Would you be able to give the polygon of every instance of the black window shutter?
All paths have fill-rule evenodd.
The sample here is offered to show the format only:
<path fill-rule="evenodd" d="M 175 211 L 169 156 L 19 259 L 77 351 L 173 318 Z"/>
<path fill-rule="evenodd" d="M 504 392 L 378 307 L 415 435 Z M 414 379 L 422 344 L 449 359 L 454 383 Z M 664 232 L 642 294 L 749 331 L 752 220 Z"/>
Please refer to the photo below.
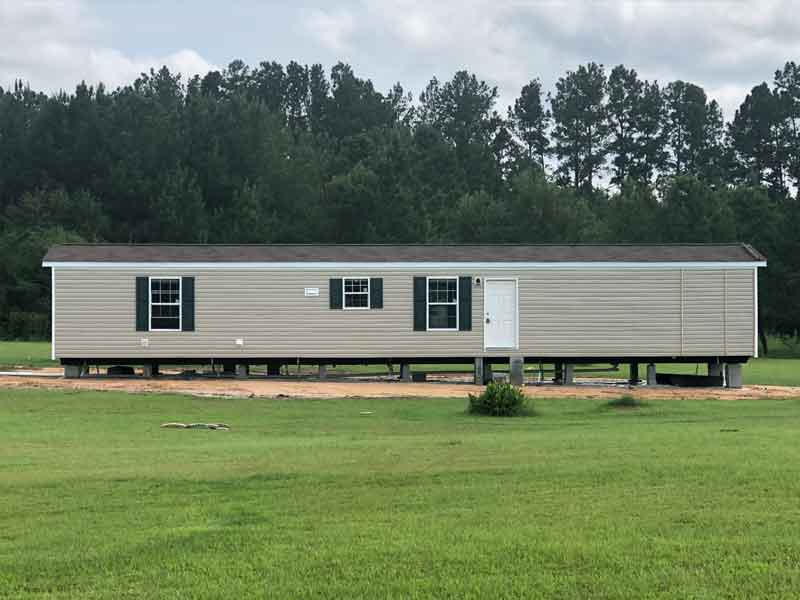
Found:
<path fill-rule="evenodd" d="M 182 331 L 195 331 L 195 277 L 182 277 L 181 290 L 181 305 Z"/>
<path fill-rule="evenodd" d="M 459 331 L 472 331 L 472 278 L 468 276 L 466 277 L 459 277 Z"/>
<path fill-rule="evenodd" d="M 136 277 L 136 295 L 135 299 L 136 307 L 136 331 L 149 331 L 149 281 L 148 277 L 139 277 Z"/>
<path fill-rule="evenodd" d="M 383 309 L 383 278 L 370 278 L 370 309 Z"/>
<path fill-rule="evenodd" d="M 423 331 L 427 330 L 427 282 L 426 277 L 413 277 L 413 311 L 414 309 L 413 319 L 414 331 Z"/>
<path fill-rule="evenodd" d="M 330 305 L 330 309 L 343 309 L 343 281 L 340 277 L 334 279 L 330 279 L 329 283 Z"/>

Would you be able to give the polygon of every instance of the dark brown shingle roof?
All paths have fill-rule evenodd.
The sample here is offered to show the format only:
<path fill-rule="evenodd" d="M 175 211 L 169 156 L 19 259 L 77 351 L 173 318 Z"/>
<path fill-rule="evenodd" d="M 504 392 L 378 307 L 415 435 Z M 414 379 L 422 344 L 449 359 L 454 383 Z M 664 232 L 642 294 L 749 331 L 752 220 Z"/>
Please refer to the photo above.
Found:
<path fill-rule="evenodd" d="M 627 244 L 613 245 L 319 245 L 187 245 L 155 244 L 68 244 L 53 246 L 44 258 L 45 262 L 303 262 L 745 262 L 766 260 L 763 256 L 747 244 L 682 244 L 648 245 Z"/>

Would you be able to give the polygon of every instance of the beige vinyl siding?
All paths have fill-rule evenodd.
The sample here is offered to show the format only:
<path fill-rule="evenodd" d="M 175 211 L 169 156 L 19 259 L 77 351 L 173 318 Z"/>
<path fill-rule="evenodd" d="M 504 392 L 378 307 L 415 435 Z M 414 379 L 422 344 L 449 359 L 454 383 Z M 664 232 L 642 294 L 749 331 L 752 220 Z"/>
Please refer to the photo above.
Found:
<path fill-rule="evenodd" d="M 358 271 L 351 275 L 384 277 L 384 308 L 365 310 L 330 310 L 329 305 L 329 278 L 339 276 L 350 276 L 351 272 L 215 270 L 185 271 L 116 271 L 60 270 L 57 291 L 57 344 L 59 357 L 100 356 L 144 357 L 149 356 L 182 357 L 290 356 L 329 357 L 414 356 L 426 353 L 436 356 L 473 356 L 482 346 L 482 329 L 474 326 L 480 319 L 482 304 L 473 295 L 473 332 L 413 332 L 412 273 L 383 273 Z M 136 275 L 178 275 L 195 277 L 195 332 L 135 332 L 135 279 Z M 304 297 L 305 287 L 319 287 L 319 297 Z M 149 348 L 141 347 L 141 338 L 149 338 Z M 245 341 L 241 348 L 234 343 L 237 337 Z"/>
<path fill-rule="evenodd" d="M 724 339 L 725 335 L 724 320 L 724 274 L 723 270 L 695 272 L 686 270 L 684 274 L 684 336 L 683 353 L 691 355 L 720 354 L 724 353 Z"/>
<path fill-rule="evenodd" d="M 725 344 L 727 354 L 752 355 L 754 351 L 755 339 L 754 305 L 755 275 L 754 270 L 732 270 L 726 272 L 726 288 L 727 292 Z"/>
<path fill-rule="evenodd" d="M 685 321 L 683 354 L 690 355 L 720 354 L 727 355 L 752 355 L 754 348 L 754 293 L 753 270 L 711 270 L 702 272 L 685 271 Z"/>
<path fill-rule="evenodd" d="M 636 269 L 537 269 L 479 272 L 402 270 L 314 271 L 293 270 L 187 269 L 57 269 L 56 295 L 56 353 L 58 358 L 259 357 L 469 357 L 492 354 L 483 352 L 483 288 L 473 287 L 472 332 L 413 332 L 413 276 L 431 275 L 511 277 L 519 278 L 520 354 L 531 356 L 628 356 L 753 355 L 753 269 L 720 270 Z M 135 332 L 135 276 L 195 276 L 195 332 Z M 384 309 L 354 311 L 329 309 L 329 278 L 349 275 L 384 278 Z M 306 287 L 319 287 L 319 297 L 304 297 Z M 244 339 L 244 347 L 236 346 L 236 338 Z M 141 339 L 149 339 L 149 347 L 141 346 Z"/>
<path fill-rule="evenodd" d="M 615 270 L 544 270 L 530 274 L 520 280 L 521 344 L 526 349 L 536 349 L 553 356 L 593 356 L 678 355 L 680 351 L 681 316 L 680 311 L 680 270 L 619 269 Z"/>

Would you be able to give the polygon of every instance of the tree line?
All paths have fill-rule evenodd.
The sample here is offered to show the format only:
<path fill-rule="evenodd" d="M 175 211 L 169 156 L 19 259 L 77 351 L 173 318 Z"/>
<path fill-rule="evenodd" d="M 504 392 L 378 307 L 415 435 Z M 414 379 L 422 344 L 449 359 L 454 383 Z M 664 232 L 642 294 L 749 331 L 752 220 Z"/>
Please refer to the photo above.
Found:
<path fill-rule="evenodd" d="M 80 83 L 72 93 L 43 94 L 20 82 L 0 92 L 0 288 L 0 337 L 45 337 L 49 326 L 49 277 L 39 264 L 49 244 L 72 241 L 220 243 L 312 242 L 416 243 L 749 242 L 768 256 L 769 266 L 760 279 L 760 303 L 763 330 L 797 342 L 800 320 L 800 237 L 796 232 L 800 178 L 800 66 L 788 61 L 769 81 L 755 85 L 727 124 L 718 105 L 700 86 L 682 81 L 662 83 L 642 79 L 633 68 L 590 63 L 564 73 L 549 91 L 533 78 L 504 112 L 498 104 L 498 90 L 464 69 L 445 82 L 433 77 L 416 98 L 399 84 L 384 92 L 341 62 L 327 72 L 321 65 L 267 62 L 251 67 L 237 60 L 224 69 L 184 80 L 164 67 L 113 91 Z"/>

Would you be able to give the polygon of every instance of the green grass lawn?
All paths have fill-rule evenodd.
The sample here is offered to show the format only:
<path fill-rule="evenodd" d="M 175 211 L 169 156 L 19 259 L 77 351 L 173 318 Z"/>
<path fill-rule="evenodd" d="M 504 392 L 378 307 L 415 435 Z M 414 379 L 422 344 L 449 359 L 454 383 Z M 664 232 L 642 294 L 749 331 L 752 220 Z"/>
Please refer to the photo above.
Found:
<path fill-rule="evenodd" d="M 38 367 L 53 366 L 59 364 L 51 359 L 51 347 L 49 342 L 43 342 L 35 341 L 31 342 L 25 341 L 0 341 L 0 368 L 25 367 Z"/>
<path fill-rule="evenodd" d="M 229 399 L 0 389 L 0 596 L 12 598 L 523 598 L 727 598 L 792 597 L 800 587 L 800 400 L 653 402 L 639 409 L 610 409 L 592 400 L 537 401 L 538 417 L 504 419 L 466 416 L 463 400 L 290 400 Z M 159 429 L 167 420 L 228 422 L 230 432 Z"/>
<path fill-rule="evenodd" d="M 751 384 L 800 386 L 800 358 L 791 356 L 789 350 L 781 345 L 777 339 L 772 344 L 773 357 L 751 360 L 744 368 L 744 383 Z M 9 368 L 14 366 L 35 367 L 54 366 L 59 363 L 50 360 L 50 342 L 0 342 L 0 368 Z M 367 366 L 341 366 L 330 371 L 334 374 L 352 373 L 365 374 L 386 374 L 386 368 L 377 365 Z M 696 365 L 677 365 L 665 364 L 658 367 L 660 372 L 687 373 L 695 373 Z M 418 369 L 430 371 L 471 370 L 471 365 L 420 365 Z M 597 376 L 628 378 L 628 366 L 622 365 L 618 373 L 602 373 Z M 640 365 L 640 378 L 646 375 L 646 365 Z M 302 372 L 312 374 L 316 371 L 311 367 L 304 367 Z M 705 365 L 701 365 L 699 373 L 705 374 Z M 296 368 L 290 365 L 290 373 L 295 374 Z M 580 372 L 577 376 L 586 376 Z"/>

